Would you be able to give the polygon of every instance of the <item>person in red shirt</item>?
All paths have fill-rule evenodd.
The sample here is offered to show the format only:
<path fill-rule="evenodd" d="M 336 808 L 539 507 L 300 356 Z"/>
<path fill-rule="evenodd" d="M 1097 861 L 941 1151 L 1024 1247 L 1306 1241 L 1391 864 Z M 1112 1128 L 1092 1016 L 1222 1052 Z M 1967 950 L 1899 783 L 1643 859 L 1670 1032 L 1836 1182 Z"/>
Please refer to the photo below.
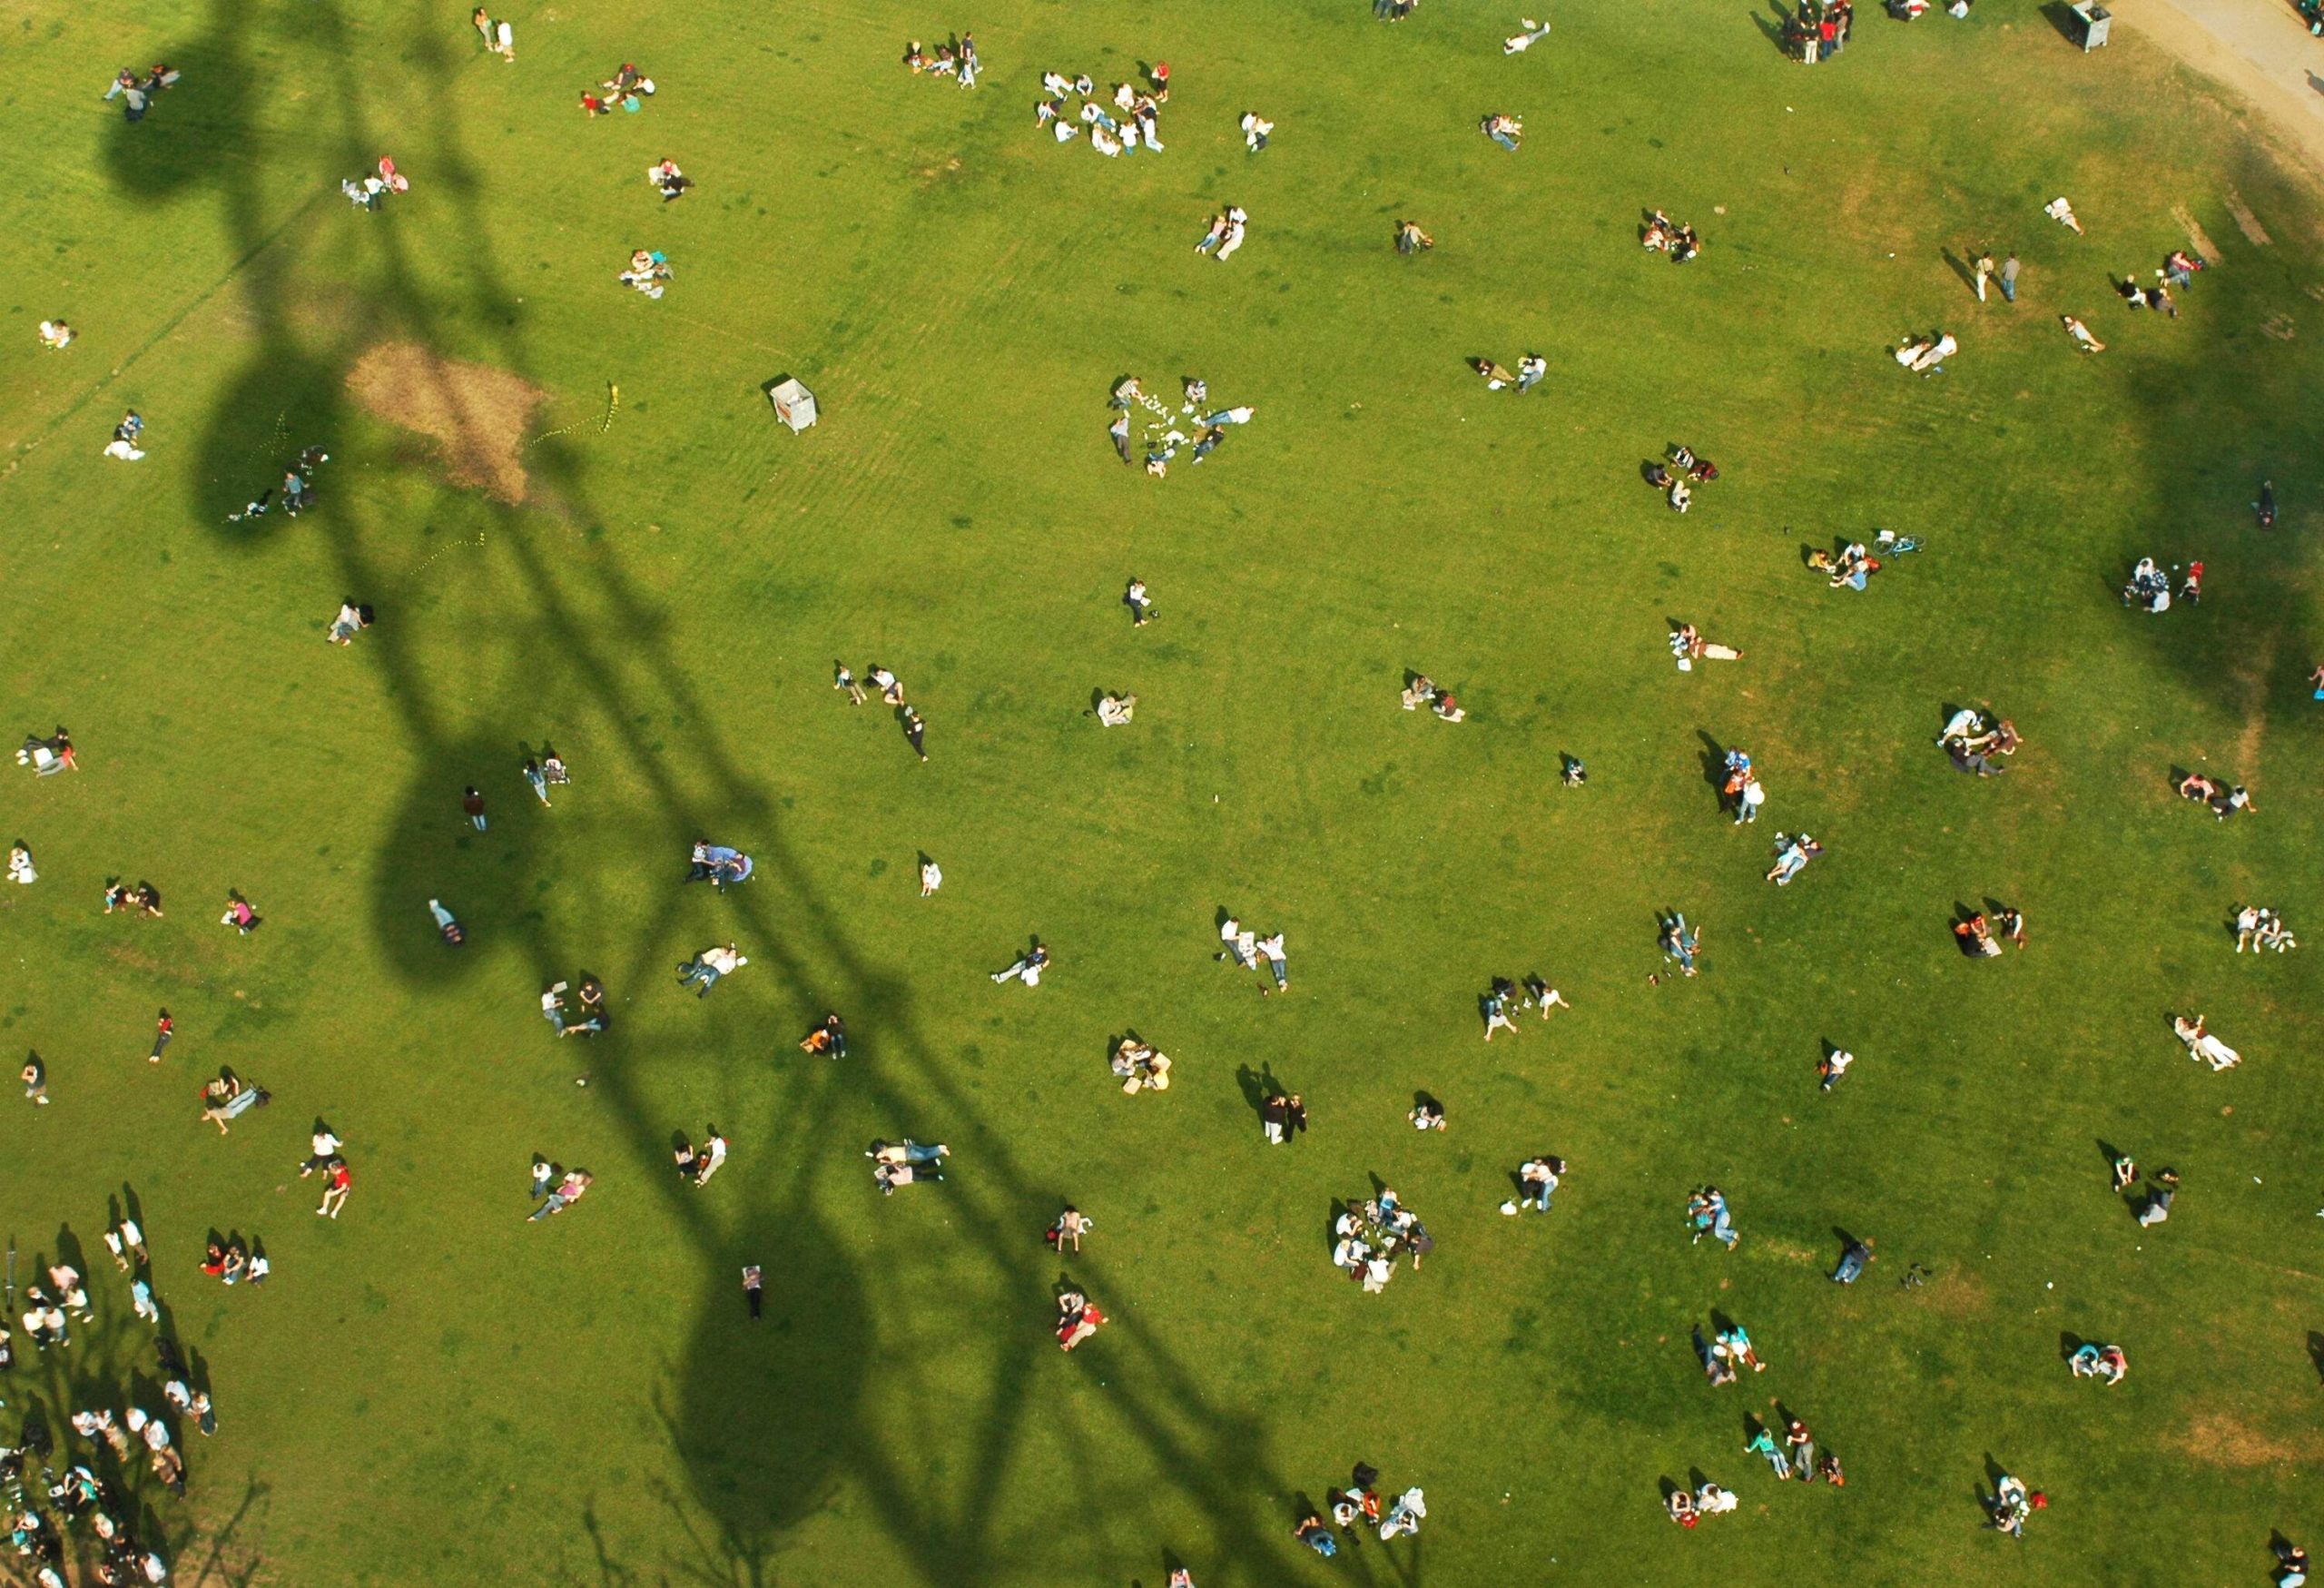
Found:
<path fill-rule="evenodd" d="M 155 1041 L 149 1055 L 149 1062 L 158 1063 L 162 1060 L 163 1051 L 173 1035 L 173 1022 L 165 1006 L 159 1011 Z"/>
<path fill-rule="evenodd" d="M 335 1159 L 329 1169 L 327 1183 L 318 1214 L 334 1218 L 344 1206 L 351 1187 L 351 1171 L 343 1159 Z"/>

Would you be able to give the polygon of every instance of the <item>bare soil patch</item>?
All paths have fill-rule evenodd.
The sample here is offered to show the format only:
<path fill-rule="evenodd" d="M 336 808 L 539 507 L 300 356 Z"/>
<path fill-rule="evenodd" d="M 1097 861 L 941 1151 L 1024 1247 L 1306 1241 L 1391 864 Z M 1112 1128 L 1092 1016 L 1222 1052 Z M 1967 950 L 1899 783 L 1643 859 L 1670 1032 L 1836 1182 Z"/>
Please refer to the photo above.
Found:
<path fill-rule="evenodd" d="M 346 378 L 347 388 L 370 413 L 437 443 L 443 472 L 455 484 L 479 489 L 512 505 L 525 500 L 530 486 L 521 456 L 535 411 L 548 399 L 546 390 L 515 375 L 487 366 L 444 358 L 417 344 L 401 342 L 376 345 L 362 355 Z"/>

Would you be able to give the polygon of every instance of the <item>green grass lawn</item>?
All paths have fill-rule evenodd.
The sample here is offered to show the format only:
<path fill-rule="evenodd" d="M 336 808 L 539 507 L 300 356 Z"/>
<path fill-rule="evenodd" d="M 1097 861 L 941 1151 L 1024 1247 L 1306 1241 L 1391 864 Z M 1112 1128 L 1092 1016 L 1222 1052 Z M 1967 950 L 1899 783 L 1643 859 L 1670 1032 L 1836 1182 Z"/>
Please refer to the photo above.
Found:
<path fill-rule="evenodd" d="M 1505 60 L 1517 14 L 1441 1 L 1391 26 L 1356 0 L 1094 6 L 1010 0 L 967 16 L 831 4 L 519 10 L 514 66 L 481 54 L 459 5 L 164 0 L 113 17 L 39 0 L 10 27 L 8 304 L 0 324 L 0 729 L 73 728 L 84 771 L 0 780 L 0 834 L 32 845 L 42 881 L 0 900 L 1 1028 L 49 1063 L 53 1105 L 0 1107 L 0 1205 L 26 1281 L 63 1242 L 88 1249 L 101 1321 L 0 1384 L 9 1415 L 153 1395 L 150 1338 L 98 1245 L 110 1198 L 134 1197 L 172 1322 L 218 1401 L 185 1502 L 137 1484 L 187 1581 L 265 1584 L 1061 1583 L 2261 1583 L 2270 1532 L 2318 1526 L 2318 984 L 2308 955 L 2238 960 L 2221 922 L 2249 899 L 2324 932 L 2312 668 L 2319 208 L 2243 118 L 2130 34 L 2083 59 L 2024 0 L 1897 25 L 1866 5 L 1850 51 L 1807 72 L 1744 4 L 1552 5 L 1549 39 Z M 1044 68 L 1118 81 L 1157 54 L 1174 66 L 1164 153 L 1107 162 L 1033 125 Z M 1113 458 L 1105 393 L 1124 372 L 1258 410 L 1210 460 L 1151 481 Z M 1430 1497 L 1422 1536 L 1316 1562 L 1289 1531 L 1359 1457 Z M 1328 1265 L 1330 1212 L 1378 1177 L 1428 1219 L 1435 1260 L 1367 1297 Z M 1846 1461 L 1847 1488 L 1777 1486 L 1742 1441 L 1779 1400 Z M 2030 741 L 2000 780 L 1959 777 L 1930 745 L 1950 705 L 1986 700 Z M 2189 220 L 2218 245 L 2175 322 L 2124 310 L 2107 279 L 2187 243 Z M 1472 1001 L 1490 976 L 1541 970 L 1574 1010 L 1482 1047 Z M 1802 552 L 1886 527 L 1926 538 L 1859 594 L 1827 591 Z M 832 658 L 895 667 L 931 725 L 923 766 L 882 711 L 833 695 Z M 1290 934 L 1291 995 L 1211 962 L 1218 908 Z M 539 985 L 588 969 L 612 988 L 615 1031 L 559 1043 L 537 1018 Z M 2107 1188 L 2102 1140 L 2186 1179 L 2171 1222 L 2142 1231 Z M 2149 619 L 2113 597 L 2138 556 L 2208 564 L 2204 603 Z M 2033 947 L 1980 964 L 1954 952 L 1951 912 L 1991 894 L 2026 910 Z M 950 1179 L 880 1198 L 862 1148 L 903 1133 L 952 1146 Z M 1758 830 L 1731 830 L 1703 773 L 1707 745 L 1748 746 L 1772 796 Z M 1770 1371 L 1713 1392 L 1688 1345 L 1714 1309 L 1748 1323 Z M 969 22 L 988 69 L 974 94 L 896 65 L 905 42 Z M 330 448 L 313 513 L 224 523 L 309 442 Z M 318 1114 L 347 1139 L 355 1194 L 334 1223 L 293 1171 Z M 1125 1099 L 1106 1070 L 1107 1039 L 1134 1026 L 1177 1060 L 1170 1092 Z M 1979 1529 L 1989 1460 L 2053 1497 L 2021 1545 Z M 1663 1521 L 1657 1484 L 1698 1471 L 1739 1491 L 1743 1510 L 1689 1534 Z M 116 65 L 167 58 L 185 74 L 137 126 L 97 99 Z M 1678 440 L 1721 466 L 1681 519 L 1637 475 Z M 264 1243 L 269 1287 L 218 1290 L 195 1267 L 212 1228 Z M 2223 826 L 2169 794 L 2174 765 L 2250 784 L 2260 814 Z M 694 835 L 749 849 L 757 879 L 724 898 L 677 882 Z M 1307 1095 L 1310 1136 L 1268 1149 L 1246 1090 L 1261 1072 Z M 1551 1217 L 1499 1217 L 1516 1164 L 1546 1150 L 1571 1164 Z M 1705 974 L 1650 986 L 1659 907 L 1704 926 Z M 588 123 L 574 101 L 627 58 L 659 83 L 644 113 Z M 2024 260 L 2019 303 L 1978 305 L 1950 263 L 1987 244 Z M 526 1224 L 534 1152 L 596 1174 L 571 1213 Z M 224 1063 L 275 1094 L 222 1139 L 194 1093 Z M 1069 1275 L 1114 1320 L 1071 1356 L 1050 1340 L 1051 1291 Z M 1685 1238 L 1684 1197 L 1722 1185 L 1745 1237 L 1732 1256 Z M 732 937 L 753 962 L 704 1001 L 672 988 L 674 963 Z M 734 1157 L 698 1191 L 670 1173 L 672 1136 L 717 1121 Z M 1709 249 L 1682 270 L 1635 245 L 1643 206 L 1695 222 Z M 2224 1075 L 2189 1063 L 2167 1021 L 2199 1009 L 2248 1061 Z M 2133 1371 L 2116 1390 L 2069 1379 L 2063 1336 L 2121 1343 Z M 1788 890 L 1762 883 L 1773 833 L 1807 826 L 1829 852 Z M 1551 375 L 1533 394 L 1488 393 L 1463 360 L 1540 351 Z M 1941 380 L 1912 379 L 1886 350 L 1940 326 L 1964 343 Z M 824 420 L 794 438 L 760 393 L 785 372 L 815 388 Z M 1748 655 L 1678 675 L 1663 638 L 1682 619 Z M 387 153 L 413 187 L 371 215 L 336 191 Z M 1407 667 L 1459 693 L 1460 727 L 1395 708 Z M 1249 243 L 1223 268 L 1189 248 L 1225 204 L 1251 213 Z M 1083 1256 L 1060 1266 L 1039 1235 L 1064 1198 L 1097 1221 Z M 1853 1290 L 1827 1283 L 1841 1229 L 1877 1238 L 1880 1261 Z M 546 738 L 575 771 L 547 811 L 516 774 Z M 987 981 L 1034 932 L 1057 957 L 1038 991 Z M 163 921 L 101 914 L 113 873 L 162 887 Z M 637 246 L 675 265 L 659 303 L 613 279 Z M 826 1008 L 850 1021 L 844 1064 L 793 1046 Z M 1137 692 L 1137 723 L 1102 734 L 1084 714 L 1095 688 Z M 363 399 L 366 355 L 419 370 L 389 407 Z M 380 614 L 350 650 L 321 643 L 343 594 Z M 128 406 L 149 420 L 142 464 L 98 456 Z M 669 154 L 700 186 L 665 208 L 639 178 Z M 1163 616 L 1135 633 L 1116 597 L 1136 572 Z M 214 923 L 230 887 L 268 920 L 247 940 Z M 1828 1097 L 1814 1070 L 1826 1040 L 1861 1056 Z M 1496 110 L 1526 120 L 1513 157 L 1475 131 Z M 1403 1122 L 1419 1090 L 1451 1111 L 1442 1138 Z M 2285 512 L 2262 534 L 2246 505 L 2271 472 Z M 767 1317 L 745 1320 L 738 1271 L 767 1270 Z M 158 1005 L 179 1020 L 165 1063 L 143 1062 Z M 428 898 L 459 912 L 469 946 L 438 945 Z M 1256 107 L 1279 125 L 1252 159 L 1235 122 Z M 1404 216 L 1439 240 L 1416 260 L 1389 246 Z M 82 340 L 46 353 L 33 326 L 61 312 Z M 2076 358 L 2062 311 L 2111 344 Z M 2066 192 L 2086 237 L 2041 216 Z"/>

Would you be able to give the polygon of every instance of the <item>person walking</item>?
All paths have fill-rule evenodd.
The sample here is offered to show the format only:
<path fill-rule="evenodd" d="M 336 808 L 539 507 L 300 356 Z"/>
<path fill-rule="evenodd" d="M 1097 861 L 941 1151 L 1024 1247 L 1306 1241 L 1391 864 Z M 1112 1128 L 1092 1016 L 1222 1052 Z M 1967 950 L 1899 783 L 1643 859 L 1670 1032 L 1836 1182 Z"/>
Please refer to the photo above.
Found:
<path fill-rule="evenodd" d="M 1994 271 L 1994 262 L 1988 250 L 1980 250 L 1974 265 L 1974 288 L 1978 301 L 1982 302 L 1987 301 L 1987 283 Z"/>
<path fill-rule="evenodd" d="M 1308 1129 L 1307 1113 L 1302 1094 L 1293 1092 L 1285 1099 L 1285 1139 L 1295 1139 Z"/>
<path fill-rule="evenodd" d="M 1815 1446 L 1812 1435 L 1805 1424 L 1797 1418 L 1790 1418 L 1787 1422 L 1786 1444 L 1791 1464 L 1800 1481 L 1812 1483 L 1815 1470 Z"/>
<path fill-rule="evenodd" d="M 2013 252 L 2004 259 L 1998 273 L 1998 284 L 2005 301 L 2014 304 L 2015 301 L 2017 282 L 2021 263 Z"/>
<path fill-rule="evenodd" d="M 907 705 L 902 708 L 901 723 L 903 734 L 921 763 L 926 763 L 929 758 L 924 747 L 925 721 L 915 708 Z"/>
<path fill-rule="evenodd" d="M 763 1280 L 762 1268 L 758 1264 L 746 1265 L 742 1271 L 742 1280 L 750 1318 L 757 1322 L 762 1317 Z"/>
<path fill-rule="evenodd" d="M 462 810 L 477 831 L 485 831 L 487 827 L 484 800 L 479 791 L 471 785 L 464 788 L 462 802 Z"/>
<path fill-rule="evenodd" d="M 156 1023 L 156 1033 L 149 1057 L 149 1062 L 159 1063 L 173 1035 L 173 1021 L 167 1008 L 163 1007 L 159 1011 Z"/>
<path fill-rule="evenodd" d="M 1261 1109 L 1264 1138 L 1269 1145 L 1284 1144 L 1288 1100 L 1283 1094 L 1270 1094 L 1264 1100 Z"/>

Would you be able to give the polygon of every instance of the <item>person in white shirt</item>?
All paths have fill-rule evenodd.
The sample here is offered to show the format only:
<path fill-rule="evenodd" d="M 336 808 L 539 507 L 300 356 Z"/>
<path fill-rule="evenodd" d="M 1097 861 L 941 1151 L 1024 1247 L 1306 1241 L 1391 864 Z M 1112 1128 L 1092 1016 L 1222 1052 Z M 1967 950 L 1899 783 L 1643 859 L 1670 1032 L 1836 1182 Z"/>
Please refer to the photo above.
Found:
<path fill-rule="evenodd" d="M 1273 989 L 1261 988 L 1263 997 L 1272 991 L 1280 992 L 1287 990 L 1287 969 L 1284 932 L 1278 932 L 1256 941 L 1256 948 L 1265 959 L 1275 981 Z"/>
<path fill-rule="evenodd" d="M 1256 961 L 1252 954 L 1256 938 L 1252 938 L 1249 946 L 1244 941 L 1246 936 L 1238 920 L 1229 914 L 1220 924 L 1219 936 L 1224 950 L 1214 956 L 1216 961 L 1233 962 L 1240 968 L 1256 969 Z"/>
<path fill-rule="evenodd" d="M 709 1136 L 698 1156 L 694 1182 L 696 1186 L 705 1184 L 724 1163 L 727 1155 L 728 1142 L 713 1123 L 706 1126 Z"/>
<path fill-rule="evenodd" d="M 1240 248 L 1245 241 L 1248 216 L 1243 209 L 1236 205 L 1226 212 L 1226 227 L 1223 242 L 1218 246 L 1215 257 L 1222 263 Z"/>
<path fill-rule="evenodd" d="M 318 1119 L 310 1140 L 311 1155 L 300 1168 L 300 1176 L 304 1179 L 319 1169 L 327 1169 L 344 1143 L 327 1125 Z"/>
<path fill-rule="evenodd" d="M 750 962 L 737 952 L 737 946 L 731 942 L 722 946 L 714 946 L 699 952 L 693 961 L 679 966 L 681 986 L 700 982 L 699 997 L 705 997 L 721 977 L 730 974 Z"/>
<path fill-rule="evenodd" d="M 943 879 L 940 868 L 937 862 L 931 858 L 923 857 L 920 865 L 921 896 L 924 898 L 931 896 L 940 888 Z"/>
<path fill-rule="evenodd" d="M 1239 125 L 1246 134 L 1246 147 L 1251 153 L 1261 152 L 1267 146 L 1269 136 L 1275 124 L 1254 113 L 1247 113 L 1242 117 Z"/>
<path fill-rule="evenodd" d="M 1550 24 L 1537 24 L 1531 19 L 1521 19 L 1521 25 L 1525 31 L 1504 39 L 1503 49 L 1505 55 L 1512 55 L 1528 50 L 1533 43 L 1545 36 L 1551 30 Z"/>

